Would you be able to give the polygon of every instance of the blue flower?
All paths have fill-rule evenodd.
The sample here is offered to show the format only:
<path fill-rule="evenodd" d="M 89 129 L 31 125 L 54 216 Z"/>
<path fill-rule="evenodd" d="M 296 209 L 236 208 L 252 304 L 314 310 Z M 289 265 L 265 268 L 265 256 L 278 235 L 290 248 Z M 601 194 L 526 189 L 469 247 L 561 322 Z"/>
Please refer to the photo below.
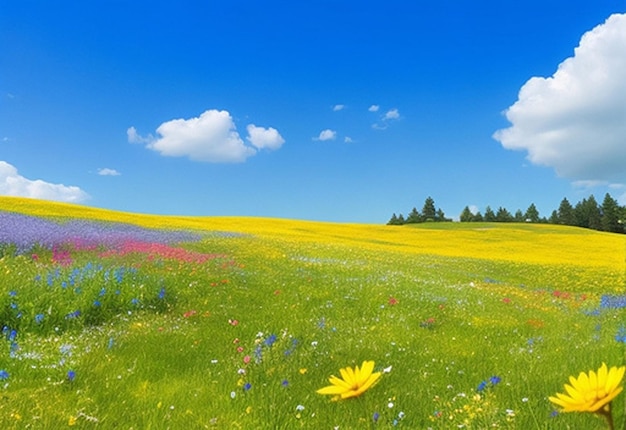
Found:
<path fill-rule="evenodd" d="M 265 341 L 265 345 L 270 347 L 276 342 L 277 338 L 278 337 L 274 334 L 271 334 Z"/>
<path fill-rule="evenodd" d="M 71 382 L 75 379 L 76 374 L 74 370 L 69 370 L 67 373 L 67 379 L 70 383 Z"/>
<path fill-rule="evenodd" d="M 162 287 L 159 292 L 158 297 L 160 299 L 164 299 L 165 295 L 165 289 L 166 288 Z"/>
<path fill-rule="evenodd" d="M 376 422 L 378 421 L 380 416 L 378 412 L 374 412 L 373 416 L 372 417 L 374 423 L 378 423 Z"/>
<path fill-rule="evenodd" d="M 490 383 L 493 385 L 497 385 L 501 380 L 502 379 L 498 376 L 492 376 L 490 379 Z"/>
<path fill-rule="evenodd" d="M 9 374 L 6 370 L 2 369 L 1 371 L 0 369 L 0 380 L 4 380 L 8 379 L 10 375 Z"/>
<path fill-rule="evenodd" d="M 485 381 L 483 381 L 478 385 L 477 390 L 478 391 L 483 391 L 487 386 L 487 382 Z"/>
<path fill-rule="evenodd" d="M 250 390 L 252 385 L 250 383 L 246 383 L 243 388 L 244 390 L 245 391 L 246 391 Z"/>
<path fill-rule="evenodd" d="M 44 318 L 44 314 L 37 314 L 34 319 L 36 324 L 40 324 L 43 320 Z"/>

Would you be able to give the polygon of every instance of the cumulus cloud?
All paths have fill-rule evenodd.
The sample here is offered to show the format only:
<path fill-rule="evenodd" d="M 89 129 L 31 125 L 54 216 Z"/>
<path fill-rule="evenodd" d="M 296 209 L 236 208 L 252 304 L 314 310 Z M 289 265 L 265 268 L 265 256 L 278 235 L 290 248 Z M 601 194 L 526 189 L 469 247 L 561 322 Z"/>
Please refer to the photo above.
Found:
<path fill-rule="evenodd" d="M 73 203 L 81 202 L 89 198 L 88 194 L 76 186 L 66 186 L 62 184 L 52 184 L 39 179 L 35 180 L 28 179 L 20 175 L 14 166 L 4 161 L 0 161 L 0 195 L 16 196 Z"/>
<path fill-rule="evenodd" d="M 394 108 L 386 112 L 382 119 L 385 121 L 390 120 L 394 120 L 399 119 L 400 115 L 398 109 Z"/>
<path fill-rule="evenodd" d="M 335 139 L 337 134 L 336 131 L 335 131 L 328 129 L 324 129 L 315 140 L 324 141 L 333 140 Z"/>
<path fill-rule="evenodd" d="M 248 129 L 249 134 L 248 139 L 253 146 L 246 145 L 236 130 L 236 126 L 229 112 L 224 110 L 207 110 L 198 117 L 187 119 L 177 119 L 168 121 L 161 124 L 156 131 L 158 137 L 141 137 L 133 126 L 127 130 L 129 143 L 145 143 L 146 147 L 158 152 L 162 155 L 178 157 L 185 156 L 192 160 L 215 163 L 233 163 L 244 162 L 247 158 L 256 154 L 258 149 L 264 148 L 275 149 L 281 146 L 284 141 L 278 132 L 272 128 L 266 129 L 252 125 Z"/>
<path fill-rule="evenodd" d="M 340 111 L 344 109 L 345 107 L 346 106 L 342 104 L 338 104 L 334 106 L 333 107 L 333 111 Z"/>
<path fill-rule="evenodd" d="M 259 149 L 265 148 L 274 150 L 280 148 L 285 141 L 276 129 L 271 127 L 267 128 L 254 126 L 256 125 L 251 124 L 247 126 L 248 135 L 247 140 L 255 147 Z"/>
<path fill-rule="evenodd" d="M 380 108 L 380 106 L 378 105 L 371 105 L 368 109 L 369 112 L 378 112 Z"/>
<path fill-rule="evenodd" d="M 532 77 L 521 88 L 516 102 L 504 112 L 512 126 L 495 132 L 494 137 L 506 149 L 527 151 L 527 157 L 532 163 L 554 168 L 559 176 L 579 181 L 626 182 L 626 144 L 624 139 L 626 129 L 626 14 L 614 14 L 603 23 L 583 35 L 573 57 L 565 59 L 550 78 Z"/>
<path fill-rule="evenodd" d="M 97 174 L 103 176 L 117 176 L 121 175 L 121 173 L 114 169 L 108 168 L 99 168 Z"/>

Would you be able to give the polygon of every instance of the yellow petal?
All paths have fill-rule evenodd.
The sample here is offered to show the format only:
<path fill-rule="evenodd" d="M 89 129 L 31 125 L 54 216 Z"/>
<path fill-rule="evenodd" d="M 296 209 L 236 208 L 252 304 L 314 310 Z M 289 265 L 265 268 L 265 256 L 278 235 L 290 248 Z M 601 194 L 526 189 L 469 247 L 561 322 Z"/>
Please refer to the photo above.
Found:
<path fill-rule="evenodd" d="M 329 378 L 329 382 L 331 382 L 331 384 L 343 387 L 346 389 L 351 389 L 352 387 L 352 385 L 345 381 L 334 376 L 332 376 Z"/>
<path fill-rule="evenodd" d="M 319 394 L 325 394 L 323 395 L 329 394 L 333 394 L 335 395 L 343 393 L 346 391 L 345 388 L 338 386 L 332 385 L 330 386 L 324 387 L 315 391 Z"/>

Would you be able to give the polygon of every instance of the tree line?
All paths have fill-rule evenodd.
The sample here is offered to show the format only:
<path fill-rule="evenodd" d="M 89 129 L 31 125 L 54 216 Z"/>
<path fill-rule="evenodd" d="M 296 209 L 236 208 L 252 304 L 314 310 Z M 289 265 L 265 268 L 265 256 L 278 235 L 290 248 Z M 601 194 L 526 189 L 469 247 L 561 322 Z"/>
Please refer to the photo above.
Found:
<path fill-rule="evenodd" d="M 555 224 L 582 227 L 602 231 L 618 233 L 626 233 L 625 225 L 626 219 L 626 206 L 621 206 L 608 192 L 600 205 L 592 195 L 573 205 L 565 197 L 561 202 L 558 209 L 552 211 L 550 217 L 541 217 L 534 203 L 531 203 L 524 213 L 518 209 L 514 214 L 503 207 L 498 207 L 495 211 L 489 206 L 485 207 L 484 215 L 479 212 L 473 213 L 467 205 L 458 218 L 462 222 L 521 222 Z M 449 222 L 453 220 L 446 217 L 443 211 L 437 208 L 433 199 L 429 196 L 425 201 L 421 212 L 414 207 L 406 218 L 401 214 L 393 214 L 387 225 L 400 225 L 427 222 Z"/>

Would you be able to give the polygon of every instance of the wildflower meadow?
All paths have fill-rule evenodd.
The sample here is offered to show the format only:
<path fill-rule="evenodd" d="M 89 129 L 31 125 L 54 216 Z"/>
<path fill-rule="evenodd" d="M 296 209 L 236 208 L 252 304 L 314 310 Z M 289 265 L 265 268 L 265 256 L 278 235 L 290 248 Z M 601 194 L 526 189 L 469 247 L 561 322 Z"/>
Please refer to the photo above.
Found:
<path fill-rule="evenodd" d="M 626 356 L 626 236 L 563 226 L 530 224 L 447 223 L 394 226 L 326 223 L 278 219 L 141 215 L 11 197 L 0 197 L 0 428 L 167 429 L 626 429 L 626 395 L 623 391 Z"/>

